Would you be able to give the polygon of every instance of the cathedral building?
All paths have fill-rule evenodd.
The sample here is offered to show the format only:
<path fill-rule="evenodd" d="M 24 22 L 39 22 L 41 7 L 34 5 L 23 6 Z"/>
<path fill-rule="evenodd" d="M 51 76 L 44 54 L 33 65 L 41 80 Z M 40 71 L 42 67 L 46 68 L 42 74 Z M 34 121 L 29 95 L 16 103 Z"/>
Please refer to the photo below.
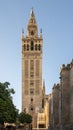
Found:
<path fill-rule="evenodd" d="M 28 20 L 27 29 L 27 34 L 25 37 L 24 32 L 23 30 L 22 35 L 22 111 L 28 113 L 32 116 L 32 124 L 33 130 L 43 128 L 46 130 L 49 128 L 49 130 L 52 130 L 52 128 L 58 130 L 65 130 L 68 128 L 73 129 L 73 59 L 71 63 L 66 66 L 63 64 L 61 69 L 60 76 L 60 83 L 58 84 L 54 84 L 52 91 L 52 93 L 48 95 L 45 94 L 45 85 L 42 79 L 42 61 L 43 57 L 42 56 L 43 42 L 42 29 L 39 36 L 38 31 L 38 27 L 34 13 L 33 8 L 30 13 L 29 22 Z"/>
<path fill-rule="evenodd" d="M 49 127 L 50 126 L 56 129 L 56 130 L 59 129 L 57 130 L 61 129 L 64 130 L 68 129 L 69 130 L 73 130 L 73 59 L 70 64 L 65 65 L 65 64 L 62 65 L 60 73 L 60 83 L 58 84 L 54 84 L 52 91 L 52 95 L 50 101 L 51 102 L 50 107 L 50 114 L 49 118 L 50 122 L 49 125 L 50 123 Z"/>
<path fill-rule="evenodd" d="M 27 26 L 27 34 L 28 35 L 24 36 L 24 30 L 22 33 L 22 111 L 24 111 L 32 115 L 32 122 L 33 128 L 42 127 L 47 128 L 48 126 L 48 119 L 46 117 L 47 112 L 48 112 L 48 109 L 45 108 L 48 107 L 47 102 L 47 101 L 45 93 L 45 86 L 43 85 L 42 76 L 42 52 L 43 42 L 42 31 L 41 29 L 40 36 L 38 34 L 38 27 L 36 21 L 36 20 L 33 9 L 32 9 L 30 13 L 30 17 Z M 46 113 L 46 109 L 47 111 Z"/>

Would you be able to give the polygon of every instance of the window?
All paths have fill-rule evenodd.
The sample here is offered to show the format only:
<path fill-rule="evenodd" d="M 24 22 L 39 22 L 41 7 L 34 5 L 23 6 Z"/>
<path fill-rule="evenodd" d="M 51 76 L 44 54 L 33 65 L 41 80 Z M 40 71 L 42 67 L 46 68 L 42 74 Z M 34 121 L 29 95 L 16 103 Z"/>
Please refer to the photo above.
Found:
<path fill-rule="evenodd" d="M 38 46 L 38 50 L 41 50 L 41 45 L 39 44 Z"/>
<path fill-rule="evenodd" d="M 37 43 L 35 46 L 35 50 L 37 50 Z"/>
<path fill-rule="evenodd" d="M 31 98 L 31 102 L 33 102 L 33 98 Z"/>
<path fill-rule="evenodd" d="M 31 103 L 30 105 L 30 109 L 29 107 L 30 112 L 33 112 L 34 111 L 34 107 Z"/>
<path fill-rule="evenodd" d="M 27 96 L 29 91 L 28 86 L 28 80 L 25 80 L 25 84 L 24 89 L 25 89 L 25 93 Z"/>
<path fill-rule="evenodd" d="M 35 42 L 31 41 L 31 50 L 34 50 L 34 43 Z"/>
<path fill-rule="evenodd" d="M 34 77 L 34 61 L 32 60 L 30 60 L 30 77 Z"/>
<path fill-rule="evenodd" d="M 39 89 L 40 84 L 40 80 L 36 80 L 35 83 L 35 94 L 38 95 L 39 93 L 39 91 L 40 87 Z"/>
<path fill-rule="evenodd" d="M 34 85 L 34 81 L 32 80 L 30 80 L 30 86 L 33 86 Z"/>
<path fill-rule="evenodd" d="M 34 60 L 30 60 L 30 70 L 34 70 Z"/>
<path fill-rule="evenodd" d="M 31 106 L 31 111 L 33 111 L 33 108 Z"/>
<path fill-rule="evenodd" d="M 24 43 L 24 52 L 26 49 L 26 45 Z"/>
<path fill-rule="evenodd" d="M 40 75 L 40 68 L 39 70 L 40 66 L 40 61 L 38 60 L 36 60 L 36 67 L 35 65 L 36 68 L 35 73 L 37 77 Z"/>
<path fill-rule="evenodd" d="M 31 34 L 32 35 L 34 35 L 34 31 L 32 29 Z"/>
<path fill-rule="evenodd" d="M 29 50 L 29 45 L 27 43 L 27 50 Z"/>
<path fill-rule="evenodd" d="M 28 60 L 25 60 L 25 76 L 27 79 L 29 74 L 28 69 L 29 67 Z"/>
<path fill-rule="evenodd" d="M 30 94 L 32 94 L 33 96 L 34 92 L 34 88 L 31 88 L 30 90 Z"/>
<path fill-rule="evenodd" d="M 30 77 L 33 78 L 34 76 L 34 72 L 30 72 Z"/>

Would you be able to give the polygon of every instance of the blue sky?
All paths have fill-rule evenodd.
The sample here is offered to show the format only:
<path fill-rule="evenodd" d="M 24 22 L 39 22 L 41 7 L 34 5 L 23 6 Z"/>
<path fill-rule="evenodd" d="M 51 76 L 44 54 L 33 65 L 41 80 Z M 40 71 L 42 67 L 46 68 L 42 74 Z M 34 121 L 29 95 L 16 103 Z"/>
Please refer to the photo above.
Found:
<path fill-rule="evenodd" d="M 13 98 L 14 103 L 17 107 L 17 108 L 21 110 L 21 44 L 22 28 L 24 28 L 24 35 L 26 35 L 27 24 L 29 19 L 30 13 L 31 8 L 33 7 L 36 18 L 37 23 L 39 32 L 42 27 L 43 32 L 43 79 L 45 80 L 46 92 L 47 94 L 51 92 L 54 83 L 59 83 L 59 78 L 60 68 L 62 64 L 65 64 L 70 63 L 73 57 L 73 0 L 0 0 L 0 82 L 4 82 L 7 81 L 11 83 L 10 87 L 14 88 L 15 92 L 16 92 Z"/>

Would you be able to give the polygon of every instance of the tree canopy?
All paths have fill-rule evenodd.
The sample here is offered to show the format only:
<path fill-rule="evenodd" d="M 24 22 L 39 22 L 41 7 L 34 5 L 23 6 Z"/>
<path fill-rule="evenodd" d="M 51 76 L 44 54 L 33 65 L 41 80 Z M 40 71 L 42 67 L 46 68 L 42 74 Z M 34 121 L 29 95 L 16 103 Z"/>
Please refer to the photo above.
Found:
<path fill-rule="evenodd" d="M 12 94 L 16 93 L 14 91 L 14 89 L 10 89 L 9 87 L 10 83 L 9 82 L 1 83 L 0 81 L 0 123 L 9 122 L 10 123 L 14 123 L 16 120 L 18 113 L 18 111 L 14 105 L 12 99 Z"/>
<path fill-rule="evenodd" d="M 19 119 L 20 123 L 31 123 L 32 121 L 32 116 L 27 113 L 21 112 L 19 115 Z"/>

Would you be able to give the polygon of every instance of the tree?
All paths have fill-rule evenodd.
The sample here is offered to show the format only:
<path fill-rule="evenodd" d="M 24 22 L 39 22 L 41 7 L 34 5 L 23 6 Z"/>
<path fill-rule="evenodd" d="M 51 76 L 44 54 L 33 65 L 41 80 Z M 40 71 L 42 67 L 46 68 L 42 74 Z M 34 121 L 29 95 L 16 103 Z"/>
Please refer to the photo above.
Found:
<path fill-rule="evenodd" d="M 23 112 L 22 111 L 19 115 L 19 119 L 20 123 L 31 123 L 32 121 L 32 116 Z"/>
<path fill-rule="evenodd" d="M 16 120 L 18 113 L 18 111 L 14 105 L 12 99 L 12 94 L 16 93 L 14 91 L 14 89 L 9 89 L 9 87 L 7 87 L 11 84 L 9 82 L 1 83 L 0 81 L 0 123 L 3 124 L 5 122 L 14 123 Z"/>

